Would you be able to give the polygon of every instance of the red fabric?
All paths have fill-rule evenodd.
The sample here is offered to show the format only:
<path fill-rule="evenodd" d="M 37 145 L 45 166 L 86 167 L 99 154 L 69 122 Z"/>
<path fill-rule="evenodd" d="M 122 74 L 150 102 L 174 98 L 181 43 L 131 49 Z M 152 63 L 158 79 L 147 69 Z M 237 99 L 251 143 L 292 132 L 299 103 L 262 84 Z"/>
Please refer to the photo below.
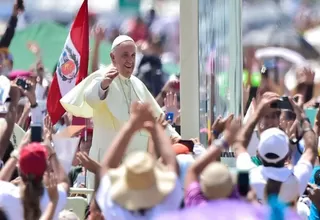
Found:
<path fill-rule="evenodd" d="M 174 150 L 177 155 L 182 154 L 189 154 L 190 152 L 189 148 L 186 146 L 182 144 L 178 143 L 174 144 L 172 146 Z"/>
<path fill-rule="evenodd" d="M 84 1 L 72 25 L 70 32 L 70 39 L 76 49 L 80 55 L 80 60 L 79 69 L 76 80 L 76 85 L 82 81 L 87 75 L 89 54 L 89 27 L 88 8 L 88 4 L 87 0 Z M 57 75 L 57 72 L 54 76 L 53 80 L 49 89 L 48 97 L 47 102 L 47 109 L 49 114 L 51 118 L 52 123 L 55 124 L 58 122 L 65 112 L 65 111 L 60 102 L 60 100 L 62 97 L 60 91 Z"/>
<path fill-rule="evenodd" d="M 148 29 L 146 25 L 142 23 L 138 24 L 135 20 L 131 20 L 128 25 L 129 27 L 129 31 L 128 33 L 131 38 L 136 42 L 140 41 L 141 40 L 147 40 L 148 34 Z"/>
<path fill-rule="evenodd" d="M 47 168 L 47 160 L 48 154 L 45 146 L 39 143 L 32 143 L 22 148 L 20 152 L 19 163 L 20 172 L 25 175 L 34 175 L 36 179 L 41 179 L 43 175 Z"/>

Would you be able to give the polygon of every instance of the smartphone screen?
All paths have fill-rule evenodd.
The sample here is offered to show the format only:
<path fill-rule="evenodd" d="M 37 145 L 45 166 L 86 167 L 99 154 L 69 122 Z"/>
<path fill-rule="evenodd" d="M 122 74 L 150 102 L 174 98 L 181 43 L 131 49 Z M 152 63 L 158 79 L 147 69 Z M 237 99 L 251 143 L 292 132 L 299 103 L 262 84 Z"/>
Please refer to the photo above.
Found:
<path fill-rule="evenodd" d="M 171 112 L 167 112 L 169 113 L 166 113 L 166 121 L 170 121 L 168 122 L 173 123 L 174 115 L 175 114 Z"/>
<path fill-rule="evenodd" d="M 249 174 L 248 172 L 239 172 L 238 175 L 238 182 L 237 180 L 238 190 L 239 194 L 244 197 L 247 196 L 248 193 L 250 189 Z"/>
<path fill-rule="evenodd" d="M 31 125 L 31 142 L 42 142 L 42 127 L 39 125 Z"/>
<path fill-rule="evenodd" d="M 189 151 L 192 152 L 193 152 L 194 144 L 195 143 L 191 140 L 179 140 L 178 144 L 179 143 L 185 145 L 187 148 L 188 146 Z"/>

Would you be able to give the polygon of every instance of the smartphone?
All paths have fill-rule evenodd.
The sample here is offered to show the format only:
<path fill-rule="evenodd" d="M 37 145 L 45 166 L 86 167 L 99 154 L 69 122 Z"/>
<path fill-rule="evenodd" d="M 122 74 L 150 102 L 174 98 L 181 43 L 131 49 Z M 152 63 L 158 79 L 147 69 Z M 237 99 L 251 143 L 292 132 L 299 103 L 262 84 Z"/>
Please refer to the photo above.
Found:
<path fill-rule="evenodd" d="M 187 148 L 188 146 L 189 151 L 192 152 L 193 152 L 194 144 L 195 143 L 191 140 L 179 140 L 178 143 L 179 143 L 186 146 Z"/>
<path fill-rule="evenodd" d="M 16 83 L 17 85 L 18 86 L 24 89 L 25 90 L 29 90 L 30 89 L 30 85 L 26 82 L 26 80 L 19 78 L 18 78 Z"/>
<path fill-rule="evenodd" d="M 23 0 L 17 0 L 17 5 L 18 9 L 23 11 L 25 8 L 24 9 L 24 4 Z"/>
<path fill-rule="evenodd" d="M 237 183 L 238 191 L 241 196 L 246 197 L 248 193 L 250 190 L 249 174 L 248 172 L 240 171 L 238 173 L 237 179 Z"/>
<path fill-rule="evenodd" d="M 31 125 L 31 142 L 42 142 L 42 126 L 38 125 Z"/>
<path fill-rule="evenodd" d="M 166 121 L 169 121 L 171 125 L 172 122 L 173 124 L 174 114 L 175 113 L 169 112 L 167 113 L 166 114 L 166 119 L 165 117 Z"/>
<path fill-rule="evenodd" d="M 173 82 L 172 84 L 172 88 L 178 90 L 180 89 L 180 81 L 176 80 L 178 81 Z"/>
<path fill-rule="evenodd" d="M 288 98 L 289 97 L 283 96 L 285 97 L 282 97 L 278 100 L 272 103 L 271 104 L 270 106 L 271 108 L 284 109 L 293 111 L 293 108 Z"/>

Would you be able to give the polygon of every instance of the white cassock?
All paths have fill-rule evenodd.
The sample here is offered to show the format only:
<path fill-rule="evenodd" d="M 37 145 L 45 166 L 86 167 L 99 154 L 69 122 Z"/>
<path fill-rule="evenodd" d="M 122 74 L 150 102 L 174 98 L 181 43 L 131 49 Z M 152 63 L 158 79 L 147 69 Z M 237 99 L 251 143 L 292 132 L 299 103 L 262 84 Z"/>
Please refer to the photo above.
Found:
<path fill-rule="evenodd" d="M 101 89 L 100 84 L 108 68 L 102 68 L 90 75 L 63 97 L 60 101 L 65 110 L 75 116 L 79 117 L 90 118 L 92 117 L 94 126 L 92 146 L 90 152 L 90 157 L 95 160 L 100 162 L 111 143 L 123 125 L 128 121 L 130 116 L 129 113 L 131 103 L 135 101 L 149 102 L 151 104 L 155 117 L 159 117 L 163 112 L 159 105 L 143 83 L 139 79 L 134 76 L 132 76 L 128 79 L 118 75 L 109 86 L 106 98 L 102 97 L 104 93 Z M 149 133 L 145 131 L 140 131 L 134 134 L 128 147 L 127 154 L 133 151 L 146 151 L 148 146 Z M 168 136 L 173 137 L 179 136 L 177 132 L 169 125 L 166 129 Z M 88 188 L 93 188 L 93 179 L 92 175 L 89 175 Z"/>

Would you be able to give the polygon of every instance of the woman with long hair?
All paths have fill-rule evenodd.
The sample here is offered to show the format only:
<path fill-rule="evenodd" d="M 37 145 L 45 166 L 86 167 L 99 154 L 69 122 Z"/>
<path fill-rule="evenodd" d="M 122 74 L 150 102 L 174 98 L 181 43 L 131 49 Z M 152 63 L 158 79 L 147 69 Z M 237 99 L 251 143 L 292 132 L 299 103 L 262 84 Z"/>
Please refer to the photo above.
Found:
<path fill-rule="evenodd" d="M 59 212 L 63 209 L 66 204 L 68 190 L 69 188 L 67 176 L 59 162 L 55 153 L 52 148 L 43 144 L 37 143 L 25 144 L 27 139 L 24 139 L 21 144 L 18 150 L 15 150 L 11 155 L 11 157 L 0 172 L 0 205 L 10 220 L 35 220 L 40 218 L 50 202 L 50 197 L 47 189 L 43 182 L 44 175 L 47 170 L 47 162 L 50 162 L 57 180 L 58 196 L 58 200 L 53 220 L 57 219 Z M 17 164 L 19 168 L 19 172 L 21 177 L 21 183 L 17 186 L 9 182 L 8 182 Z"/>

